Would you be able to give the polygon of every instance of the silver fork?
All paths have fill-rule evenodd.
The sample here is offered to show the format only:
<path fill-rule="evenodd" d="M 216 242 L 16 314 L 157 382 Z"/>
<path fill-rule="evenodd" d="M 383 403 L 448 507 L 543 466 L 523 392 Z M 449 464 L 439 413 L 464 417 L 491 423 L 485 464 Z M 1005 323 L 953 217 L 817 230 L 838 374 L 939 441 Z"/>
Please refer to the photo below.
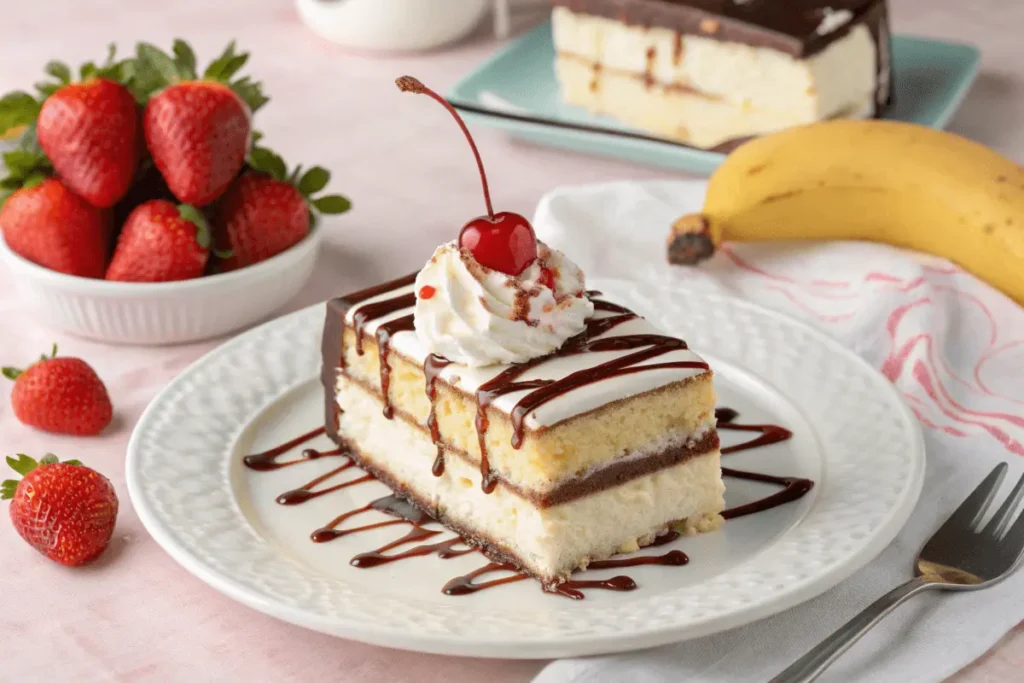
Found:
<path fill-rule="evenodd" d="M 815 680 L 822 672 L 884 617 L 909 598 L 927 589 L 963 591 L 988 587 L 1008 576 L 1024 554 L 1024 514 L 1010 527 L 1010 523 L 1024 493 L 1024 475 L 1016 484 L 1010 494 L 983 529 L 978 528 L 1007 472 L 1007 463 L 999 463 L 928 541 L 916 559 L 913 578 L 876 601 L 768 683 L 802 683 Z"/>

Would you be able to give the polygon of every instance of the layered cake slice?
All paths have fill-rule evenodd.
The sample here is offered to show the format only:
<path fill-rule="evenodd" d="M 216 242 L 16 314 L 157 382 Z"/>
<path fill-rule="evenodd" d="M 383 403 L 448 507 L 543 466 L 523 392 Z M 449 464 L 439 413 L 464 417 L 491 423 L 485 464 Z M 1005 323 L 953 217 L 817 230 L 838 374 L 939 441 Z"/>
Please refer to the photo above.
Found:
<path fill-rule="evenodd" d="M 497 561 L 510 563 L 552 585 L 593 561 L 640 548 L 669 530 L 688 532 L 716 529 L 724 506 L 712 371 L 682 340 L 661 333 L 642 317 L 586 288 L 582 271 L 563 254 L 537 241 L 528 220 L 514 213 L 493 213 L 488 199 L 488 215 L 468 223 L 455 241 L 440 246 L 419 273 L 329 302 L 322 343 L 327 432 L 365 469 Z M 416 81 L 400 79 L 403 89 L 436 96 Z"/>
<path fill-rule="evenodd" d="M 870 117 L 878 114 L 890 101 L 890 40 L 886 2 L 879 0 L 555 0 L 553 35 L 557 55 L 555 68 L 565 102 L 614 117 L 658 136 L 705 148 L 726 147 L 742 139 L 833 117 Z"/>

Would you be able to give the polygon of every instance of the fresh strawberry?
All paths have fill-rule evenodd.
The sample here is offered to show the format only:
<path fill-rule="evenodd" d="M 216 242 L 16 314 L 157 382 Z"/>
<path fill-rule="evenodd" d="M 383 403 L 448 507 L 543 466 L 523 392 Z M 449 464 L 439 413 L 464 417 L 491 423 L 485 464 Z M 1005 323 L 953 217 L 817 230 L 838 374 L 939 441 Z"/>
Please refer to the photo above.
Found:
<path fill-rule="evenodd" d="M 103 383 L 92 368 L 81 359 L 69 357 L 57 357 L 57 348 L 55 344 L 49 357 L 44 355 L 24 371 L 9 367 L 2 368 L 2 375 L 16 382 L 10 396 L 13 413 L 22 423 L 48 432 L 81 436 L 97 435 L 105 429 L 112 419 L 112 407 L 108 393 Z"/>
<path fill-rule="evenodd" d="M 137 105 L 132 94 L 125 86 L 105 78 L 91 78 L 83 82 L 64 85 L 43 102 L 37 124 L 38 141 L 66 186 L 95 206 L 105 208 L 111 206 L 124 196 L 132 182 L 140 154 L 140 142 Z"/>
<path fill-rule="evenodd" d="M 202 276 L 208 263 L 211 238 L 205 219 L 198 210 L 187 204 L 177 206 L 165 200 L 152 200 L 140 205 L 130 214 L 121 231 L 112 260 L 106 274 L 106 280 L 145 282 L 164 282 L 190 279 Z"/>
<path fill-rule="evenodd" d="M 252 131 L 251 121 L 253 112 L 267 101 L 260 92 L 259 85 L 246 78 L 229 81 L 248 60 L 248 53 L 235 54 L 234 43 L 205 70 L 202 79 L 196 80 L 195 58 L 187 44 L 177 41 L 174 47 L 175 59 L 150 44 L 140 43 L 136 63 L 136 77 L 150 93 L 143 117 L 143 127 L 146 143 L 154 161 L 178 201 L 196 206 L 203 206 L 217 199 L 239 173 L 249 148 Z"/>
<path fill-rule="evenodd" d="M 107 478 L 76 460 L 59 462 L 56 456 L 48 454 L 38 462 L 22 453 L 16 458 L 7 456 L 7 463 L 23 478 L 4 480 L 0 486 L 0 499 L 11 499 L 10 514 L 15 529 L 26 542 L 49 559 L 66 566 L 78 566 L 94 560 L 106 549 L 112 536 L 118 511 L 118 501 L 115 489 Z"/>
<path fill-rule="evenodd" d="M 15 176 L 26 177 L 25 167 L 40 158 L 48 165 L 51 161 L 67 187 L 94 205 L 103 208 L 113 205 L 128 190 L 141 149 L 141 136 L 134 94 L 126 86 L 134 69 L 129 60 L 115 61 L 115 47 L 111 43 L 105 63 L 98 65 L 90 61 L 80 67 L 77 83 L 72 83 L 73 73 L 66 64 L 56 61 L 48 62 L 44 70 L 53 79 L 35 84 L 38 96 L 21 91 L 8 93 L 0 99 L 0 130 L 23 128 L 20 149 L 4 156 L 8 169 Z M 3 183 L 3 189 L 12 190 L 22 185 L 12 178 Z M 13 166 L 8 158 L 12 154 L 15 162 Z"/>
<path fill-rule="evenodd" d="M 287 249 L 301 240 L 309 233 L 314 212 L 338 214 L 350 209 L 350 202 L 339 194 L 315 198 L 311 196 L 325 187 L 330 177 L 329 172 L 319 167 L 311 168 L 303 174 L 300 166 L 289 176 L 284 161 L 271 151 L 258 147 L 253 149 L 249 162 L 251 170 L 243 174 L 231 187 L 218 204 L 214 224 L 215 243 L 219 249 L 230 251 L 232 256 L 219 261 L 220 270 L 235 270 L 267 259 Z"/>
<path fill-rule="evenodd" d="M 37 177 L 29 178 L 25 187 L 17 190 L 7 198 L 0 213 L 0 229 L 9 248 L 26 259 L 52 270 L 83 277 L 102 278 L 105 272 L 110 240 L 109 220 L 106 212 L 93 206 L 65 187 L 60 180 Z M 5 160 L 16 152 L 4 154 Z"/>

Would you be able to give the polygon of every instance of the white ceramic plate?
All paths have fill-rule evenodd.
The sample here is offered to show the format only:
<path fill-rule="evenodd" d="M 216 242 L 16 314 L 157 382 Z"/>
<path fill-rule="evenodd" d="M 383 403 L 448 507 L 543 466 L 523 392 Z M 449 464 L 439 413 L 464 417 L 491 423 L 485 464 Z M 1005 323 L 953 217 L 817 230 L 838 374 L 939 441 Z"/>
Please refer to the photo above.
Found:
<path fill-rule="evenodd" d="M 593 573 L 596 578 L 629 572 L 640 588 L 626 593 L 591 591 L 582 602 L 542 593 L 535 582 L 525 581 L 462 597 L 448 597 L 439 590 L 447 580 L 485 564 L 477 553 L 444 561 L 432 555 L 365 570 L 349 566 L 350 557 L 403 535 L 399 526 L 314 545 L 308 534 L 337 515 L 385 494 L 383 485 L 371 481 L 290 508 L 275 504 L 276 496 L 338 465 L 327 458 L 267 473 L 253 472 L 241 464 L 242 455 L 272 447 L 322 424 L 322 400 L 318 380 L 322 307 L 311 308 L 268 323 L 221 346 L 180 375 L 148 407 L 130 441 L 127 465 L 128 488 L 138 514 L 157 542 L 198 578 L 248 606 L 293 623 L 348 638 L 393 647 L 457 655 L 528 658 L 572 656 L 640 648 L 711 634 L 768 616 L 820 594 L 869 561 L 887 545 L 907 519 L 920 492 L 924 469 L 923 443 L 917 423 L 885 379 L 855 355 L 821 333 L 788 318 L 735 299 L 692 295 L 684 299 L 668 291 L 617 281 L 590 283 L 690 342 L 716 369 L 720 404 L 740 410 L 742 422 L 775 422 L 795 431 L 792 441 L 725 457 L 731 467 L 814 479 L 817 486 L 799 502 L 728 522 L 720 532 L 674 542 L 692 561 L 685 567 L 652 566 Z M 727 503 L 734 505 L 771 493 L 765 486 L 728 480 Z M 325 436 L 309 445 L 328 447 Z"/>

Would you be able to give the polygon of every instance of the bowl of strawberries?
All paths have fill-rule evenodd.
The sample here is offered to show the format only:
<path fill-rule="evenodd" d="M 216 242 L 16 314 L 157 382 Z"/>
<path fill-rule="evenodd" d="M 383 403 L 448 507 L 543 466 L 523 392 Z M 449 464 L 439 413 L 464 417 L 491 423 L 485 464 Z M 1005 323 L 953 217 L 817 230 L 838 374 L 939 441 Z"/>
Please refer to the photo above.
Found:
<path fill-rule="evenodd" d="M 321 239 L 316 224 L 322 214 L 342 214 L 351 207 L 346 197 L 321 194 L 331 177 L 321 166 L 288 168 L 282 158 L 263 145 L 252 115 L 268 101 L 259 83 L 239 74 L 248 57 L 232 44 L 200 74 L 194 53 L 185 41 L 175 40 L 171 55 L 148 43 L 138 43 L 134 56 L 117 60 L 112 46 L 104 64 L 86 63 L 75 73 L 57 61 L 45 65 L 51 81 L 37 84 L 35 94 L 17 90 L 0 98 L 0 128 L 24 127 L 16 145 L 2 155 L 7 174 L 0 182 L 0 252 L 28 309 L 49 326 L 79 336 L 122 344 L 175 344 L 211 338 L 244 328 L 270 316 L 299 292 L 312 273 Z"/>

